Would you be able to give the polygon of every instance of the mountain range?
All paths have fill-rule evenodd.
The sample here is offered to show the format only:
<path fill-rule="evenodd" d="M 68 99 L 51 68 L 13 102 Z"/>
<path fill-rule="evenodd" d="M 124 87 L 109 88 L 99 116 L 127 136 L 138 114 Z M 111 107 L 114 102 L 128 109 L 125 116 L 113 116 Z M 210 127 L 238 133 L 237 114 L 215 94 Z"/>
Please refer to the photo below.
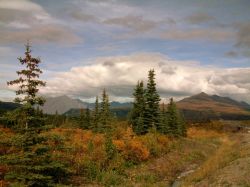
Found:
<path fill-rule="evenodd" d="M 79 99 L 74 99 L 67 96 L 60 96 L 58 97 L 52 97 L 46 98 L 46 100 L 45 104 L 40 108 L 45 112 L 43 113 L 51 114 L 55 114 L 56 112 L 59 114 L 75 114 L 79 113 L 80 115 L 79 109 L 84 109 L 89 108 L 90 110 L 94 109 L 95 105 L 95 103 L 92 103 L 84 102 Z M 131 108 L 132 104 L 133 103 L 128 102 L 124 103 L 116 102 L 117 101 L 113 101 L 111 102 L 110 103 L 110 107 L 113 108 Z"/>
<path fill-rule="evenodd" d="M 196 122 L 201 122 L 213 119 L 231 119 L 235 120 L 242 119 L 250 119 L 250 105 L 245 102 L 240 102 L 232 99 L 228 97 L 223 97 L 216 95 L 209 95 L 203 92 L 189 97 L 188 97 L 176 102 L 177 106 L 180 110 L 184 117 L 187 121 Z M 58 97 L 50 97 L 46 98 L 46 102 L 42 109 L 44 113 L 51 114 L 55 114 L 56 112 L 59 114 L 64 114 L 70 116 L 75 116 L 80 114 L 80 108 L 86 108 L 93 109 L 95 105 L 94 103 L 83 102 L 79 99 L 74 99 L 67 96 L 60 96 Z M 126 118 L 132 106 L 131 102 L 122 103 L 114 101 L 110 103 L 111 111 L 117 116 L 122 118 Z M 10 110 L 14 109 L 20 105 L 14 103 L 8 102 L 0 102 L 0 110 Z"/>

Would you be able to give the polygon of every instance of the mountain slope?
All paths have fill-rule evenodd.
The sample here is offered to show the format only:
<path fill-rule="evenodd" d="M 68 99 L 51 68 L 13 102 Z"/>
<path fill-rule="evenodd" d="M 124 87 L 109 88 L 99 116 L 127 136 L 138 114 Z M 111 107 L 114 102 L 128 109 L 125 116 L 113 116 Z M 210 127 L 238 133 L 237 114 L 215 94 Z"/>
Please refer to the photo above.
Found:
<path fill-rule="evenodd" d="M 204 121 L 212 119 L 250 119 L 250 105 L 244 102 L 239 102 L 230 98 L 226 97 L 222 97 L 217 95 L 213 95 L 211 96 L 203 92 L 202 93 L 186 98 L 178 102 L 177 103 L 177 107 L 181 110 L 182 110 L 184 115 L 186 119 L 193 121 L 198 120 Z"/>
<path fill-rule="evenodd" d="M 5 111 L 9 110 L 13 110 L 21 106 L 21 105 L 16 103 L 10 102 L 4 102 L 0 101 L 0 110 Z"/>
<path fill-rule="evenodd" d="M 80 102 L 80 100 L 73 99 L 67 96 L 60 96 L 58 97 L 54 97 L 46 98 L 46 100 L 45 104 L 40 108 L 42 109 L 44 113 L 50 114 L 54 114 L 57 112 L 59 113 L 57 114 L 62 114 L 68 111 L 73 108 L 86 108 L 86 105 L 82 102 Z"/>
<path fill-rule="evenodd" d="M 73 99 L 67 96 L 61 96 L 57 97 L 50 97 L 46 98 L 46 100 L 45 105 L 40 109 L 43 109 L 43 112 L 49 114 L 55 114 L 57 110 L 58 115 L 59 114 L 74 115 L 78 115 L 80 114 L 79 109 L 84 108 L 82 109 L 86 109 L 88 107 L 90 109 L 94 109 L 95 105 L 95 103 L 92 103 L 84 102 L 79 99 Z M 110 103 L 110 108 L 131 108 L 132 104 L 133 103 L 122 103 L 113 101 L 111 102 Z"/>

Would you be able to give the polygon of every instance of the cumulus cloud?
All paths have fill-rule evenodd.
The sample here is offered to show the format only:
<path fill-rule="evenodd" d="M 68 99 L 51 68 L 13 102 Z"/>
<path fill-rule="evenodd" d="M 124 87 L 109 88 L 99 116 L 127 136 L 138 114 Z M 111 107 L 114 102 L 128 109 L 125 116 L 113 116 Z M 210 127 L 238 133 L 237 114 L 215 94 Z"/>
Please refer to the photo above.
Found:
<path fill-rule="evenodd" d="M 249 80 L 250 68 L 218 69 L 219 68 L 204 67 L 200 66 L 198 62 L 192 61 L 176 61 L 160 54 L 150 53 L 138 53 L 133 55 L 124 56 L 104 57 L 96 59 L 94 64 L 80 67 L 73 67 L 69 72 L 62 72 L 55 74 L 53 78 L 47 81 L 48 82 L 47 87 L 42 90 L 42 93 L 48 95 L 61 95 L 65 94 L 86 99 L 93 97 L 99 93 L 102 88 L 106 88 L 113 100 L 120 98 L 131 98 L 134 87 L 138 80 L 142 80 L 146 81 L 148 70 L 154 68 L 156 72 L 156 80 L 159 92 L 163 98 L 171 96 L 178 98 L 198 93 L 202 91 L 212 94 L 218 94 L 231 96 L 237 99 L 243 99 L 250 101 L 249 93 L 250 91 L 250 85 Z"/>
<path fill-rule="evenodd" d="M 14 0 L 10 1 L 6 0 L 0 0 L 0 41 L 2 44 L 23 43 L 29 39 L 33 42 L 38 42 L 42 43 L 47 42 L 58 42 L 62 44 L 74 44 L 82 41 L 81 38 L 74 34 L 70 29 L 63 25 L 62 25 L 60 21 L 53 17 L 47 12 L 45 11 L 43 7 L 35 3 L 28 0 Z"/>
<path fill-rule="evenodd" d="M 0 21 L 6 24 L 9 24 L 15 22 L 20 24 L 24 24 L 29 25 L 37 22 L 39 24 L 51 22 L 53 21 L 53 18 L 39 5 L 30 1 L 26 0 L 14 0 L 10 1 L 6 0 L 1 0 L 0 3 Z"/>

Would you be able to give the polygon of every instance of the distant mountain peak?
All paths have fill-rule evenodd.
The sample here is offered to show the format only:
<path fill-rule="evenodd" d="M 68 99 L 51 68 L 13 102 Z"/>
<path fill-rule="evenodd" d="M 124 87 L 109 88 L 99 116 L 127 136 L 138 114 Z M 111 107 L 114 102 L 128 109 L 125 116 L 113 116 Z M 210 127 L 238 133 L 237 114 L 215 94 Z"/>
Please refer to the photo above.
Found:
<path fill-rule="evenodd" d="M 198 96 L 209 97 L 209 95 L 207 94 L 208 93 L 202 92 L 196 95 L 193 96 Z"/>
<path fill-rule="evenodd" d="M 58 113 L 58 114 L 62 114 L 73 108 L 86 108 L 86 104 L 77 99 L 73 99 L 66 95 L 60 95 L 62 96 L 54 97 L 50 97 L 46 98 L 46 102 L 45 102 L 44 106 L 40 107 L 43 109 L 44 113 L 51 114 L 55 114 L 56 110 Z"/>
<path fill-rule="evenodd" d="M 181 108 L 191 109 L 200 110 L 210 110 L 218 112 L 235 112 L 235 113 L 239 112 L 244 113 L 248 111 L 246 110 L 250 110 L 250 105 L 244 102 L 240 102 L 232 99 L 228 97 L 223 97 L 216 95 L 209 95 L 204 92 L 201 92 L 201 93 L 194 95 L 190 97 L 185 98 L 177 103 L 180 107 Z"/>

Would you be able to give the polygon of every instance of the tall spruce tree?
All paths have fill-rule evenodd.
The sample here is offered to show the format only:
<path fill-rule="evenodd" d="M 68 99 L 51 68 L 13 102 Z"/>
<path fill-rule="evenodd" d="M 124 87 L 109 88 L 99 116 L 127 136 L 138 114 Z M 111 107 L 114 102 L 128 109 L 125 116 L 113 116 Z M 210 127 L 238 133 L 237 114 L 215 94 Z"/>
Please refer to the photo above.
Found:
<path fill-rule="evenodd" d="M 60 182 L 66 175 L 67 171 L 63 164 L 55 161 L 51 158 L 50 148 L 46 143 L 47 139 L 39 134 L 44 128 L 44 122 L 42 113 L 34 109 L 34 105 L 40 105 L 44 103 L 44 99 L 38 96 L 39 86 L 45 86 L 45 82 L 38 79 L 42 72 L 39 68 L 40 58 L 33 58 L 31 55 L 30 45 L 26 44 L 25 58 L 19 58 L 19 62 L 27 68 L 17 72 L 19 78 L 6 84 L 13 85 L 17 84 L 19 88 L 16 92 L 17 95 L 23 95 L 24 97 L 20 98 L 16 98 L 16 101 L 23 104 L 21 109 L 18 112 L 19 119 L 21 116 L 25 126 L 21 126 L 16 133 L 9 146 L 14 146 L 16 151 L 5 155 L 0 155 L 0 162 L 7 165 L 10 171 L 3 177 L 11 183 L 18 183 L 18 185 L 33 186 L 50 186 Z M 22 116 L 19 115 L 20 112 Z"/>
<path fill-rule="evenodd" d="M 132 125 L 133 131 L 137 134 L 143 134 L 147 133 L 149 129 L 148 128 L 144 122 L 145 103 L 145 99 L 144 96 L 145 92 L 144 88 L 143 81 L 138 81 L 138 82 L 135 89 L 133 94 L 134 98 L 133 107 L 130 114 L 130 122 Z"/>
<path fill-rule="evenodd" d="M 18 85 L 19 89 L 16 91 L 16 95 L 22 95 L 25 97 L 17 97 L 15 98 L 15 102 L 23 104 L 22 111 L 17 111 L 24 114 L 25 118 L 23 119 L 25 122 L 25 127 L 26 129 L 31 128 L 37 128 L 37 125 L 40 126 L 40 124 L 37 124 L 38 119 L 38 115 L 34 122 L 35 109 L 34 111 L 34 105 L 43 105 L 45 101 L 44 98 L 38 96 L 39 87 L 41 86 L 45 86 L 45 82 L 39 79 L 40 74 L 42 74 L 42 72 L 39 68 L 40 60 L 40 58 L 33 58 L 31 55 L 31 51 L 29 43 L 28 43 L 24 46 L 26 47 L 25 56 L 24 58 L 19 57 L 18 59 L 20 64 L 26 66 L 26 68 L 17 72 L 19 78 L 15 80 L 7 82 L 7 85 Z"/>
<path fill-rule="evenodd" d="M 106 91 L 104 88 L 102 95 L 102 99 L 100 111 L 100 121 L 98 129 L 98 131 L 103 132 L 105 132 L 111 130 L 111 118 L 110 107 L 108 95 L 106 92 Z"/>
<path fill-rule="evenodd" d="M 149 71 L 148 76 L 147 88 L 145 94 L 146 105 L 145 112 L 144 123 L 146 124 L 148 129 L 154 127 L 158 130 L 159 129 L 160 129 L 161 118 L 159 105 L 160 99 L 160 97 L 158 93 L 157 94 L 155 79 L 155 73 L 153 69 Z"/>
<path fill-rule="evenodd" d="M 162 103 L 161 108 L 161 122 L 158 128 L 158 131 L 163 134 L 167 134 L 169 130 L 168 123 L 168 113 L 166 109 L 165 103 Z"/>
<path fill-rule="evenodd" d="M 91 129 L 95 132 L 99 130 L 98 129 L 100 121 L 100 117 L 99 104 L 98 96 L 96 96 L 95 107 L 93 113 L 93 117 Z"/>

